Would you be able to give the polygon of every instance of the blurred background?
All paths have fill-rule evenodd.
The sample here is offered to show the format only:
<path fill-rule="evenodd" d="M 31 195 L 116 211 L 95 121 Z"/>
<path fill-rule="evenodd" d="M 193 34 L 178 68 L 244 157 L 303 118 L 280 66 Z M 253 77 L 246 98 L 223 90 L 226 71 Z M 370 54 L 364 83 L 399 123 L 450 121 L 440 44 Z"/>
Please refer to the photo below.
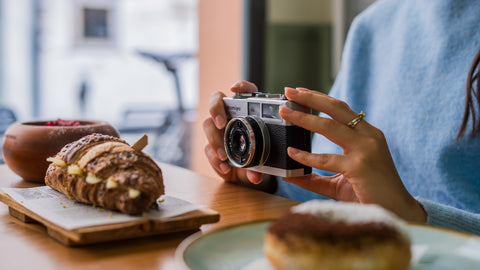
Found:
<path fill-rule="evenodd" d="M 186 120 L 186 124 L 193 121 L 193 111 L 197 106 L 198 84 L 198 62 L 196 56 L 198 49 L 198 0 L 26 0 L 1 0 L 1 45 L 0 100 L 4 107 L 12 110 L 19 121 L 28 121 L 34 119 L 94 119 L 107 121 L 120 130 L 125 139 L 133 142 L 144 132 L 150 135 L 150 144 L 146 150 L 158 157 L 162 156 L 167 161 L 183 166 L 188 166 L 189 161 L 178 147 L 177 136 L 171 136 L 182 131 L 170 123 Z M 157 135 L 161 133 L 170 135 L 162 139 L 170 148 L 161 154 Z M 163 133 L 159 129 L 162 125 L 164 129 Z"/>
<path fill-rule="evenodd" d="M 0 0 L 0 134 L 13 121 L 69 119 L 86 119 L 105 120 L 117 128 L 123 138 L 132 144 L 144 133 L 149 134 L 149 144 L 145 150 L 157 160 L 193 169 L 201 174 L 214 175 L 203 154 L 205 139 L 201 124 L 208 115 L 208 97 L 214 91 L 223 91 L 228 95 L 229 86 L 239 79 L 253 80 L 264 92 L 282 92 L 284 86 L 302 86 L 328 93 L 340 65 L 341 52 L 346 33 L 353 17 L 375 0 L 161 0 Z"/>

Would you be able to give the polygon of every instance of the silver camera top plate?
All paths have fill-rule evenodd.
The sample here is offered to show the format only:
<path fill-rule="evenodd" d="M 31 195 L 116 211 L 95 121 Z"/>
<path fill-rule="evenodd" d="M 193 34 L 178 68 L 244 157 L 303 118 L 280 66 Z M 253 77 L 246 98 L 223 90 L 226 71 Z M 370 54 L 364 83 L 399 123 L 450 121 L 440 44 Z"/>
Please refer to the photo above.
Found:
<path fill-rule="evenodd" d="M 255 98 L 253 97 L 262 98 L 276 99 L 283 100 L 287 100 L 287 99 L 284 94 L 272 93 L 257 92 L 251 93 L 238 93 L 238 92 L 234 94 L 233 99 L 238 99 Z"/>
<path fill-rule="evenodd" d="M 293 124 L 281 118 L 278 112 L 281 106 L 285 106 L 297 111 L 300 111 L 306 113 L 311 113 L 311 109 L 288 100 L 283 94 L 277 94 L 257 92 L 253 93 L 237 93 L 232 97 L 227 97 L 223 98 L 228 113 L 230 118 L 249 115 L 259 117 L 266 123 L 289 126 Z"/>

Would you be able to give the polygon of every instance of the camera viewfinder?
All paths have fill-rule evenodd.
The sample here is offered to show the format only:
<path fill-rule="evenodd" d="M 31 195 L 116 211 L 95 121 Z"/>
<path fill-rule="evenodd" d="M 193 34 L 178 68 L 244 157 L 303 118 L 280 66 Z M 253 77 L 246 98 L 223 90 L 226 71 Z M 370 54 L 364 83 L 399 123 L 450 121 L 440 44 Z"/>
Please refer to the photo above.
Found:
<path fill-rule="evenodd" d="M 277 119 L 281 119 L 280 115 L 279 114 L 279 105 L 262 103 L 262 117 L 265 118 Z"/>
<path fill-rule="evenodd" d="M 258 103 L 251 102 L 249 103 L 248 104 L 248 115 L 259 116 L 259 118 L 261 114 L 260 109 L 260 104 Z"/>

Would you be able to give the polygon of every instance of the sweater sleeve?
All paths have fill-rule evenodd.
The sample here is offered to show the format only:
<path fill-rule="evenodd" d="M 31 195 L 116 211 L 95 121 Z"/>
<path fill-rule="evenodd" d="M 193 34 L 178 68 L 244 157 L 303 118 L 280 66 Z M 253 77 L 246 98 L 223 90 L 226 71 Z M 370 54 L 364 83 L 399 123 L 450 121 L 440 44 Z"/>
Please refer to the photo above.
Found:
<path fill-rule="evenodd" d="M 422 205 L 425 210 L 427 214 L 427 224 L 430 225 L 443 227 L 475 234 L 480 235 L 480 214 L 476 214 L 438 203 L 418 197 L 417 196 L 417 201 Z"/>

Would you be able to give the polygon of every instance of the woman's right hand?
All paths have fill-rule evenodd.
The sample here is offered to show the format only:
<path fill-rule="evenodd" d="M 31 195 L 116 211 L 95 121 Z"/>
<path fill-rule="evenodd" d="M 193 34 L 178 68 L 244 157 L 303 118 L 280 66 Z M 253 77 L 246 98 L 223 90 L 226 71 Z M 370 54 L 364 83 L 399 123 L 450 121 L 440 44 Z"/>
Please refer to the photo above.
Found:
<path fill-rule="evenodd" d="M 219 176 L 220 176 L 227 182 L 231 182 L 243 185 L 252 186 L 251 184 L 258 184 L 262 182 L 262 174 L 257 172 L 235 167 L 231 165 L 227 162 L 227 155 L 225 151 L 223 137 L 224 129 L 227 123 L 227 116 L 223 101 L 224 93 L 217 91 L 210 96 L 209 107 L 210 117 L 204 120 L 203 124 L 203 128 L 207 138 L 207 142 L 205 146 L 205 153 L 211 165 Z M 229 89 L 233 92 L 250 93 L 257 92 L 258 90 L 255 84 L 247 81 L 238 81 Z M 263 183 L 263 185 L 256 185 L 256 188 L 263 189 L 262 186 L 268 183 Z"/>

